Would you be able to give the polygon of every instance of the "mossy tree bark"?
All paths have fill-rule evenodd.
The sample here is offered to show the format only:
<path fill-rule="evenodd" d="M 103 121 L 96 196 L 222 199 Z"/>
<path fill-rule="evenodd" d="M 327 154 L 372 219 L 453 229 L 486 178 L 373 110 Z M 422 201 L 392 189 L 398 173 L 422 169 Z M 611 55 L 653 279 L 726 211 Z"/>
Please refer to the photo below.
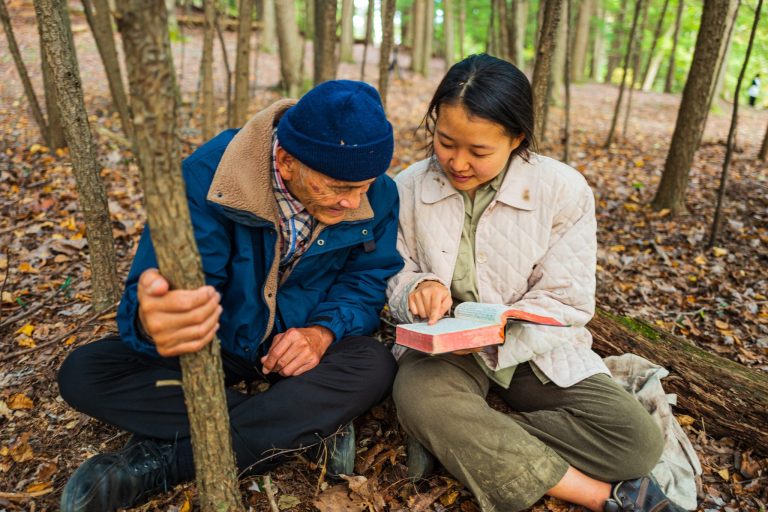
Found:
<path fill-rule="evenodd" d="M 666 391 L 677 393 L 677 407 L 696 419 L 699 427 L 714 436 L 729 436 L 768 455 L 768 374 L 739 364 L 701 349 L 684 339 L 661 331 L 647 323 L 629 318 L 619 317 L 599 310 L 588 326 L 594 337 L 594 349 L 603 356 L 633 353 L 666 368 L 671 374 L 663 382 Z"/>
<path fill-rule="evenodd" d="M 160 271 L 174 289 L 192 289 L 205 285 L 201 261 L 195 242 L 181 170 L 176 94 L 165 7 L 163 3 L 152 0 L 120 0 L 116 18 L 123 37 L 131 93 L 137 154 L 140 164 L 146 209 Z M 208 346 L 199 352 L 181 357 L 184 393 L 188 411 L 200 505 L 202 511 L 243 512 L 238 492 L 236 466 L 231 445 L 229 416 L 227 410 L 219 341 L 216 337 Z"/>
<path fill-rule="evenodd" d="M 84 217 L 87 235 L 93 292 L 93 305 L 96 310 L 102 310 L 116 303 L 120 294 L 119 282 L 117 276 L 115 250 L 106 194 L 102 181 L 85 108 L 81 81 L 74 48 L 69 32 L 69 19 L 62 13 L 66 6 L 63 0 L 35 0 L 34 5 L 42 43 L 42 51 L 50 65 L 51 79 L 58 105 L 52 106 L 60 112 L 63 134 L 69 147 L 77 188 L 79 205 Z"/>

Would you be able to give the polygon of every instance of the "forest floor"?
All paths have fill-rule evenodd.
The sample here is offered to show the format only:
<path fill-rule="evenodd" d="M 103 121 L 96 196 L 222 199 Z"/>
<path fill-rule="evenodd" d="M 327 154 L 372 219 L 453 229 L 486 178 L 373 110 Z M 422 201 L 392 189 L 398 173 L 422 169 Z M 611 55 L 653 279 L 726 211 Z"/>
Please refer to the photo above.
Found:
<path fill-rule="evenodd" d="M 628 134 L 603 148 L 618 91 L 614 86 L 589 84 L 573 86 L 571 153 L 569 163 L 583 173 L 596 193 L 599 228 L 598 305 L 613 312 L 647 319 L 703 348 L 764 372 L 768 367 L 768 166 L 754 159 L 768 123 L 768 112 L 742 107 L 737 152 L 732 163 L 722 231 L 714 250 L 706 249 L 730 120 L 731 105 L 720 101 L 711 114 L 690 175 L 685 214 L 673 218 L 648 207 L 659 181 L 674 127 L 680 95 L 635 92 Z M 89 274 L 83 223 L 67 152 L 43 147 L 4 40 L 0 41 L 0 341 L 0 510 L 56 511 L 62 487 L 75 468 L 92 454 L 120 447 L 127 435 L 70 409 L 58 395 L 55 371 L 71 349 L 115 331 L 114 311 L 97 315 L 91 311 Z M 349 482 L 327 482 L 318 466 L 300 455 L 270 474 L 280 510 L 404 510 L 479 510 L 474 499 L 444 469 L 415 486 L 405 479 L 404 438 L 389 400 L 357 420 L 358 438 L 357 477 Z M 108 192 L 121 277 L 125 276 L 144 221 L 137 168 L 127 148 L 119 143 L 119 121 L 110 113 L 109 94 L 97 52 L 82 14 L 73 13 L 74 32 L 86 98 Z M 713 439 L 698 417 L 684 427 L 703 464 L 699 511 L 764 511 L 768 502 L 768 459 L 728 438 Z M 423 135 L 415 132 L 443 70 L 441 61 L 434 60 L 430 79 L 415 77 L 405 70 L 406 58 L 401 56 L 402 73 L 390 84 L 389 114 L 397 133 L 393 174 L 423 157 Z M 186 29 L 186 42 L 173 44 L 184 103 L 182 137 L 186 155 L 202 142 L 198 112 L 194 101 L 201 39 L 199 30 Z M 15 31 L 37 90 L 41 91 L 37 34 L 29 1 L 9 2 Z M 253 113 L 280 97 L 275 88 L 279 64 L 275 54 L 259 53 L 252 108 Z M 133 510 L 189 511 L 196 488 L 182 485 Z M 547 138 L 540 147 L 541 153 L 562 159 L 563 108 L 551 107 Z M 242 479 L 241 492 L 254 511 L 269 511 L 263 476 Z M 220 128 L 226 125 L 222 62 L 218 59 Z M 569 506 L 553 499 L 540 501 L 532 510 L 569 510 Z M 341 64 L 338 77 L 360 79 L 359 65 Z M 366 79 L 376 82 L 375 50 L 366 71 Z M 230 33 L 225 36 L 232 60 L 235 37 Z M 381 337 L 391 343 L 391 331 L 384 328 Z"/>

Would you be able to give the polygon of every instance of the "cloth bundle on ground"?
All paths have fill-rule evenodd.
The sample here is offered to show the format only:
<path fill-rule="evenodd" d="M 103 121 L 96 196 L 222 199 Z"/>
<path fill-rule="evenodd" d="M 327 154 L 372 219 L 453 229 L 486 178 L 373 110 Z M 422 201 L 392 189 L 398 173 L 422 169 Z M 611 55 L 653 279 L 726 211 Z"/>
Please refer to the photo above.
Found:
<path fill-rule="evenodd" d="M 669 498 L 679 505 L 689 510 L 695 510 L 697 506 L 697 490 L 696 477 L 702 474 L 701 465 L 690 441 L 672 413 L 671 405 L 676 405 L 676 394 L 665 394 L 660 380 L 670 375 L 666 369 L 634 354 L 622 354 L 624 355 L 607 357 L 604 361 L 613 375 L 613 379 L 639 400 L 654 418 L 664 433 L 665 444 L 661 459 L 652 471 L 653 476 Z"/>

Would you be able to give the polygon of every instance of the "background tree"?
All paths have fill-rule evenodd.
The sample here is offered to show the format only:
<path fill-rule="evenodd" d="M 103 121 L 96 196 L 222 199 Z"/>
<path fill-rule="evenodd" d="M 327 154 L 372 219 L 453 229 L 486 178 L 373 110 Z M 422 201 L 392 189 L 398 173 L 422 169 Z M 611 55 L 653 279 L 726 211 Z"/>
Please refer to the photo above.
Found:
<path fill-rule="evenodd" d="M 295 5 L 293 0 L 274 0 L 277 26 L 277 36 L 280 54 L 280 66 L 283 89 L 289 97 L 297 98 L 300 94 L 301 88 L 301 69 L 302 41 L 296 21 Z"/>
<path fill-rule="evenodd" d="M 738 119 L 739 101 L 743 81 L 749 62 L 757 29 L 760 19 L 760 13 L 762 6 L 763 0 L 758 0 L 746 53 L 744 60 L 737 82 L 734 98 L 731 122 L 728 135 L 726 153 L 724 160 L 720 181 L 715 212 L 708 247 L 710 248 L 714 247 L 720 229 L 722 208 L 725 198 L 725 193 L 727 185 L 728 173 L 734 149 L 736 132 L 738 125 Z"/>
<path fill-rule="evenodd" d="M 604 28 L 607 11 L 602 3 L 597 1 L 597 15 L 595 21 L 592 25 L 594 35 L 591 48 L 590 75 L 591 79 L 596 82 L 600 80 L 600 73 L 604 58 Z"/>
<path fill-rule="evenodd" d="M 240 0 L 238 11 L 239 18 L 237 40 L 237 50 L 235 68 L 235 95 L 232 119 L 233 121 L 233 126 L 240 126 L 244 124 L 247 118 L 247 113 L 249 101 L 250 53 L 250 47 L 253 7 L 253 0 Z"/>
<path fill-rule="evenodd" d="M 92 273 L 93 305 L 98 312 L 115 304 L 120 296 L 119 282 L 117 278 L 115 249 L 105 189 L 102 182 L 84 102 L 78 65 L 68 26 L 70 21 L 64 14 L 67 5 L 61 0 L 35 0 L 34 4 L 42 43 L 42 51 L 51 65 L 52 81 L 55 88 L 58 108 L 61 114 L 64 135 L 69 147 L 77 187 L 80 209 L 83 213 L 89 247 L 89 256 Z"/>
<path fill-rule="evenodd" d="M 226 44 L 223 33 L 222 27 L 220 7 L 218 3 L 215 3 L 215 12 L 214 16 L 216 33 L 218 37 L 225 71 L 224 75 L 225 79 L 225 92 L 226 102 L 227 126 L 233 126 L 233 122 L 232 118 L 233 110 L 232 92 L 233 84 L 233 72 L 229 61 L 229 57 Z"/>
<path fill-rule="evenodd" d="M 133 103 L 134 124 L 147 214 L 160 271 L 173 288 L 193 289 L 204 285 L 203 271 L 192 228 L 181 168 L 175 87 L 165 9 L 162 3 L 151 0 L 120 0 L 117 19 L 125 47 L 126 61 Z M 200 352 L 181 356 L 184 393 L 188 411 L 196 475 L 201 509 L 206 511 L 243 512 L 238 493 L 236 468 L 232 449 L 219 342 L 216 338 Z"/>
<path fill-rule="evenodd" d="M 435 8 L 435 0 L 425 0 L 424 14 L 425 12 L 424 21 L 423 48 L 421 68 L 423 72 L 423 76 L 428 77 L 430 76 L 430 65 L 432 56 L 433 48 Z"/>
<path fill-rule="evenodd" d="M 551 62 L 554 51 L 557 30 L 559 23 L 562 0 L 541 0 L 544 4 L 541 28 L 537 46 L 532 83 L 534 106 L 534 138 L 539 142 L 544 141 L 544 133 L 546 104 L 548 99 L 548 92 L 552 62 Z"/>
<path fill-rule="evenodd" d="M 361 81 L 365 81 L 365 69 L 367 61 L 368 51 L 369 47 L 372 43 L 375 4 L 374 0 L 369 0 L 368 4 L 365 27 L 364 47 L 361 68 Z M 383 19 L 383 12 L 382 17 Z"/>
<path fill-rule="evenodd" d="M 2 23 L 7 39 L 10 52 L 14 60 L 15 65 L 23 86 L 30 108 L 30 110 L 40 131 L 40 134 L 46 145 L 51 146 L 48 128 L 42 111 L 19 50 L 10 21 L 10 17 L 4 0 L 0 0 L 0 22 Z"/>
<path fill-rule="evenodd" d="M 572 71 L 571 66 L 571 52 L 566 50 L 564 71 L 565 93 L 565 103 L 564 107 L 565 118 L 564 122 L 563 151 L 563 162 L 569 163 L 570 129 L 570 114 L 571 98 L 570 94 L 571 78 Z M 566 39 L 568 44 L 568 48 L 572 47 L 574 37 L 572 27 L 572 8 L 573 0 L 566 0 L 566 26 L 567 30 Z"/>
<path fill-rule="evenodd" d="M 768 157 L 768 126 L 766 130 L 761 147 L 758 154 L 758 160 L 765 161 Z"/>
<path fill-rule="evenodd" d="M 661 180 L 652 204 L 655 210 L 668 209 L 674 214 L 683 211 L 685 207 L 684 203 L 689 174 L 694 155 L 699 146 L 708 114 L 721 51 L 725 42 L 730 18 L 737 5 L 737 0 L 708 0 L 704 5 L 691 68 L 683 93 L 673 136 Z"/>
<path fill-rule="evenodd" d="M 617 21 L 612 24 L 612 32 L 610 52 L 607 65 L 604 81 L 610 83 L 615 69 L 621 61 L 623 55 L 621 50 L 622 46 L 624 30 L 624 25 L 625 9 L 619 9 Z"/>
<path fill-rule="evenodd" d="M 260 0 L 258 11 L 262 29 L 259 39 L 259 46 L 261 51 L 270 54 L 274 53 L 275 49 L 275 43 L 278 36 L 277 31 L 277 24 L 278 6 L 281 2 L 277 0 Z M 295 13 L 295 5 L 293 9 Z"/>
<path fill-rule="evenodd" d="M 571 49 L 572 71 L 570 76 L 572 81 L 577 83 L 583 81 L 590 33 L 590 27 L 595 5 L 593 0 L 581 0 L 578 4 L 578 16 L 575 31 L 573 45 L 568 45 Z"/>
<path fill-rule="evenodd" d="M 456 62 L 455 57 L 455 41 L 454 37 L 455 33 L 454 16 L 455 6 L 453 0 L 443 0 L 444 10 L 444 39 L 445 67 L 446 71 Z"/>
<path fill-rule="evenodd" d="M 378 88 L 380 93 L 383 105 L 386 111 L 389 81 L 389 60 L 394 44 L 394 19 L 396 8 L 396 0 L 382 0 L 382 41 L 380 50 L 379 71 L 379 84 Z"/>
<path fill-rule="evenodd" d="M 679 40 L 680 28 L 683 15 L 684 4 L 684 0 L 678 0 L 677 11 L 675 21 L 675 27 L 673 35 L 673 44 L 670 53 L 668 66 L 664 89 L 664 93 L 671 93 L 674 82 L 677 46 Z"/>
<path fill-rule="evenodd" d="M 342 0 L 341 29 L 340 57 L 343 62 L 354 62 L 353 50 L 354 46 L 354 27 L 353 23 L 354 11 L 354 4 L 353 0 Z M 373 4 L 373 0 L 369 0 L 369 4 Z"/>
<path fill-rule="evenodd" d="M 213 42 L 215 27 L 215 0 L 203 0 L 204 12 L 204 25 L 203 48 L 201 64 L 203 127 L 203 139 L 209 139 L 214 136 L 216 127 L 214 97 L 213 64 Z"/>
<path fill-rule="evenodd" d="M 465 36 L 466 14 L 466 0 L 459 0 L 459 58 L 463 60 L 465 56 L 465 45 L 464 40 Z"/>
<path fill-rule="evenodd" d="M 336 13 L 337 9 L 336 2 L 321 1 L 315 4 L 315 34 L 313 51 L 314 53 L 314 84 L 316 85 L 325 81 L 334 79 L 336 74 L 335 48 L 336 46 Z"/>
<path fill-rule="evenodd" d="M 642 6 L 642 0 L 636 0 L 632 24 L 627 42 L 627 47 L 623 64 L 622 78 L 611 124 L 604 146 L 605 148 L 609 147 L 613 140 L 615 133 L 616 126 L 619 116 L 627 78 L 629 64 L 633 46 L 634 37 L 638 19 Z"/>
<path fill-rule="evenodd" d="M 46 108 L 48 133 L 46 139 L 52 148 L 62 148 L 66 146 L 62 121 L 60 112 L 57 106 L 57 102 L 55 82 L 51 65 L 45 52 L 41 52 L 40 58 L 43 81 L 44 96 Z M 70 27 L 68 12 L 65 5 L 63 9 L 62 17 L 66 18 L 67 27 Z M 40 39 L 40 47 L 43 47 L 43 37 L 41 25 L 38 22 L 38 31 Z M 69 32 L 68 37 L 72 41 L 71 30 L 67 28 Z M 74 43 L 72 42 L 71 47 L 74 47 Z"/>
<path fill-rule="evenodd" d="M 427 0 L 414 0 L 412 6 L 412 22 L 410 26 L 412 35 L 411 68 L 414 72 L 421 75 L 425 75 L 424 63 L 425 39 L 426 23 L 425 23 L 427 4 Z"/>
<path fill-rule="evenodd" d="M 129 109 L 128 98 L 125 91 L 112 26 L 112 20 L 107 0 L 82 0 L 83 7 L 105 70 L 114 106 L 119 115 L 123 132 L 130 141 L 133 137 L 133 133 Z"/>
<path fill-rule="evenodd" d="M 640 67 L 642 48 L 643 36 L 647 19 L 648 7 L 652 0 L 639 0 L 643 3 L 642 16 L 640 26 L 636 33 L 635 37 L 630 36 L 630 40 L 631 46 L 630 51 L 632 66 L 632 74 L 629 86 L 629 92 L 626 105 L 622 135 L 625 139 L 628 137 L 629 129 L 629 120 L 631 115 L 631 111 L 634 92 L 640 72 Z"/>

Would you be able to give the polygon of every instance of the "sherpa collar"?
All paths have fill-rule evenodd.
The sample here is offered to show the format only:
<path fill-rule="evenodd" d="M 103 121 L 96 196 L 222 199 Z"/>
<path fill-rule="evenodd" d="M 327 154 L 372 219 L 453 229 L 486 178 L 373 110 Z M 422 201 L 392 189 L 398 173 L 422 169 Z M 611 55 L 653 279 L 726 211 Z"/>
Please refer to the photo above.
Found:
<path fill-rule="evenodd" d="M 274 103 L 251 118 L 237 133 L 227 147 L 220 161 L 208 192 L 207 199 L 226 208 L 247 212 L 276 225 L 278 221 L 278 213 L 271 180 L 271 147 L 272 133 L 280 118 L 289 108 L 295 104 L 297 100 L 285 99 Z M 360 206 L 356 209 L 347 211 L 344 221 L 358 221 L 373 218 L 373 212 L 367 197 L 363 196 Z"/>

